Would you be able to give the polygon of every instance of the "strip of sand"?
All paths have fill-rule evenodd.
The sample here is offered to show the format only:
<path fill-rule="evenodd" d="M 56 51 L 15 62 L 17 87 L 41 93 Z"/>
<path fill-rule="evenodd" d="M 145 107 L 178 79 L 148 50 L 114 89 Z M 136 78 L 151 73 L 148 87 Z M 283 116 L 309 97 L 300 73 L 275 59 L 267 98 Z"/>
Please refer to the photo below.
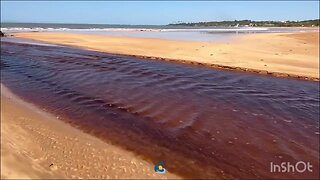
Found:
<path fill-rule="evenodd" d="M 56 117 L 48 113 L 29 103 L 25 102 L 10 92 L 6 87 L 1 84 L 1 179 L 13 178 L 16 179 L 24 179 L 28 178 L 33 179 L 44 179 L 53 178 L 57 179 L 70 178 L 126 178 L 124 179 L 133 178 L 157 178 L 180 178 L 170 173 L 160 175 L 153 172 L 153 164 L 144 160 L 130 152 L 102 141 L 92 136 L 86 134 L 56 119 Z"/>
<path fill-rule="evenodd" d="M 167 60 L 203 65 L 232 70 L 246 71 L 277 76 L 291 77 L 300 79 L 319 80 L 319 36 L 318 32 L 295 33 L 263 34 L 244 35 L 236 38 L 231 42 L 214 43 L 204 42 L 189 42 L 175 41 L 156 39 L 117 37 L 108 36 L 75 34 L 40 32 L 33 32 L 31 33 L 14 33 L 15 37 L 55 44 L 72 46 L 103 52 L 126 55 L 132 55 L 140 57 L 145 57 L 154 59 Z"/>

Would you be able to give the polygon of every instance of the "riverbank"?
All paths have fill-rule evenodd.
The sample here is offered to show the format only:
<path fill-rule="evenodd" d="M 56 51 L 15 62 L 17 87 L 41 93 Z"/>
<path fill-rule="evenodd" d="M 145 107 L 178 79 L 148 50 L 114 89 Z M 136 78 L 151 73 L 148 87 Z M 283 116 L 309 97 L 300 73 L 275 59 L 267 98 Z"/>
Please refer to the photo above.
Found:
<path fill-rule="evenodd" d="M 15 33 L 14 37 L 56 44 L 72 46 L 101 52 L 142 57 L 147 58 L 180 62 L 213 67 L 236 71 L 243 71 L 275 76 L 280 77 L 288 77 L 319 81 L 319 37 L 318 32 L 294 33 L 284 33 L 256 34 L 240 36 L 236 38 L 231 42 L 214 43 L 204 42 L 188 42 L 165 40 L 156 39 L 134 38 L 103 36 L 95 35 L 73 34 L 42 32 L 34 32 L 30 33 Z"/>
<path fill-rule="evenodd" d="M 38 178 L 42 179 L 55 178 L 53 179 L 78 178 L 144 178 L 180 178 L 170 173 L 159 175 L 153 172 L 153 164 L 139 158 L 133 153 L 102 141 L 79 130 L 74 128 L 59 120 L 54 116 L 35 106 L 22 100 L 1 84 L 1 179 L 9 179 L 13 178 L 24 179 L 29 178 L 34 179 Z"/>

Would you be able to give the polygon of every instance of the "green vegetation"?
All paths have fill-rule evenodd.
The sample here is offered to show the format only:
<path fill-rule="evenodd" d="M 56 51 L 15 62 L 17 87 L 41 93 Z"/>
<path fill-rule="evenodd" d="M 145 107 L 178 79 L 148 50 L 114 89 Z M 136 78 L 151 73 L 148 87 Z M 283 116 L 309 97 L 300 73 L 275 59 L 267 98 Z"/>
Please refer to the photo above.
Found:
<path fill-rule="evenodd" d="M 242 27 L 246 26 L 255 27 L 319 27 L 319 19 L 314 19 L 316 20 L 295 21 L 259 21 L 245 20 L 225 21 L 218 21 L 206 22 L 186 23 L 176 23 L 170 24 L 168 25 L 175 26 L 202 26 L 200 27 L 206 26 L 204 27 L 211 26 L 224 26 L 224 27 L 228 26 L 232 27 L 236 26 Z"/>

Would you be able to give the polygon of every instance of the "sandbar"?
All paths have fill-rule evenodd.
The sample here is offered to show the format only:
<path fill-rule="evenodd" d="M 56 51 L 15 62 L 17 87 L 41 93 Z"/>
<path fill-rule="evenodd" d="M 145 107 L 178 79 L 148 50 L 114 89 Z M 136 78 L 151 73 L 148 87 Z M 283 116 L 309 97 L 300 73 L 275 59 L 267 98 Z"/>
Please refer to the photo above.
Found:
<path fill-rule="evenodd" d="M 291 77 L 301 79 L 314 80 L 319 81 L 319 32 L 281 33 L 251 34 L 235 37 L 232 41 L 222 42 L 194 42 L 178 41 L 157 39 L 139 38 L 117 37 L 98 35 L 75 34 L 46 32 L 30 32 L 28 33 L 17 33 L 13 34 L 15 37 L 20 38 L 49 43 L 78 47 L 90 50 L 115 54 L 126 55 L 162 60 L 167 60 L 206 66 L 231 70 L 245 71 L 267 75 L 271 75 L 281 77 Z"/>

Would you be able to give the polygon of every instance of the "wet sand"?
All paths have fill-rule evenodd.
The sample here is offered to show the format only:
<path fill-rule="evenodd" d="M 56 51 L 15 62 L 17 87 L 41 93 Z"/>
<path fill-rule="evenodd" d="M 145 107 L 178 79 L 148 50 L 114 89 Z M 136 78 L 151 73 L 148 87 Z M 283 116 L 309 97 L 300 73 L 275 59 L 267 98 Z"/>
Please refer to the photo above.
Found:
<path fill-rule="evenodd" d="M 319 119 L 319 83 L 315 82 L 253 75 L 248 73 L 232 72 L 188 65 L 114 55 L 67 47 L 44 46 L 3 42 L 1 46 L 1 68 L 2 82 L 17 94 L 47 110 L 69 124 L 103 140 L 129 150 L 153 163 L 163 159 L 169 171 L 186 178 L 259 178 L 278 178 L 317 179 L 319 175 Z M 312 173 L 270 173 L 270 163 L 290 162 L 294 163 L 298 161 L 310 162 L 316 170 Z"/>
<path fill-rule="evenodd" d="M 156 59 L 182 62 L 208 66 L 236 71 L 244 71 L 281 77 L 291 77 L 301 79 L 306 79 L 319 81 L 319 32 L 295 33 L 265 34 L 259 34 L 239 36 L 231 42 L 220 43 L 198 42 L 185 42 L 155 39 L 132 38 L 91 35 L 70 34 L 41 32 L 34 32 L 32 33 L 18 33 L 14 34 L 15 37 L 28 39 L 63 45 L 68 45 L 103 52 L 118 54 L 131 55 Z"/>
<path fill-rule="evenodd" d="M 29 103 L 25 102 L 11 92 L 1 84 L 1 179 L 38 179 L 95 178 L 109 178 L 113 179 L 118 178 L 137 178 L 141 179 L 150 178 L 173 178 L 177 179 L 179 177 L 170 173 L 163 175 L 156 174 L 153 170 L 153 164 L 130 152 L 114 145 L 109 144 L 82 132 L 61 121 L 55 116 Z"/>

